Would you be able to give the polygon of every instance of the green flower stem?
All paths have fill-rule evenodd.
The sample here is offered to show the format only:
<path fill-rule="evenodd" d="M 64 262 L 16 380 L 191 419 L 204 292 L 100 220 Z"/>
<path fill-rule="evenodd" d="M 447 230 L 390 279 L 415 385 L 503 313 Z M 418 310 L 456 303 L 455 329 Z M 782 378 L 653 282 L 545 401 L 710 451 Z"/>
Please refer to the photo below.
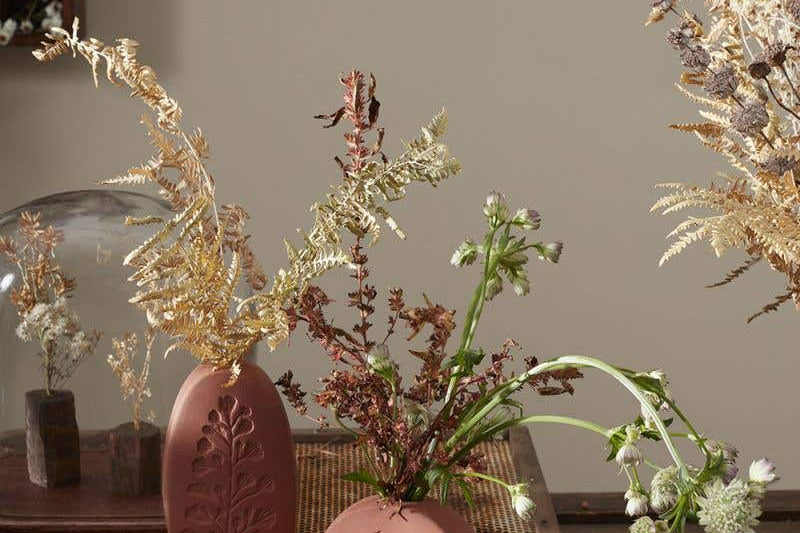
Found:
<path fill-rule="evenodd" d="M 495 483 L 502 486 L 507 489 L 510 489 L 511 485 L 508 483 L 496 477 L 478 472 L 470 471 L 467 471 L 456 474 L 461 477 L 471 477 L 481 479 Z"/>
<path fill-rule="evenodd" d="M 479 284 L 474 294 L 467 313 L 459 351 L 464 350 L 468 350 L 471 346 L 482 312 L 486 299 L 486 289 L 488 281 L 496 269 L 497 263 L 496 257 L 500 254 L 492 254 L 495 238 L 498 228 L 493 227 L 487 235 L 484 241 L 484 248 L 485 258 L 483 275 Z M 510 226 L 507 225 L 505 234 L 509 234 Z M 451 379 L 451 385 L 450 389 L 454 387 L 454 383 Z M 452 394 L 452 390 L 448 391 Z"/>
<path fill-rule="evenodd" d="M 508 382 L 507 386 L 497 388 L 492 399 L 467 422 L 456 431 L 448 442 L 449 446 L 468 433 L 487 416 L 514 391 L 538 374 L 555 369 L 590 367 L 604 372 L 617 380 L 636 398 L 653 421 L 659 433 L 673 460 L 678 467 L 683 477 L 688 479 L 688 469 L 675 447 L 668 430 L 656 411 L 638 386 L 613 366 L 594 358 L 583 356 L 564 356 L 542 363 L 515 378 Z"/>
<path fill-rule="evenodd" d="M 533 423 L 555 423 L 567 425 L 585 429 L 597 433 L 609 439 L 612 430 L 589 421 L 570 417 L 554 415 L 536 415 L 522 418 L 517 421 L 519 425 Z"/>
<path fill-rule="evenodd" d="M 497 266 L 497 260 L 492 252 L 497 231 L 500 227 L 493 224 L 485 237 L 483 247 L 485 255 L 482 277 L 475 291 L 466 315 L 461 343 L 457 353 L 467 350 L 471 346 L 486 299 L 486 291 L 487 283 Z M 456 365 L 453 369 L 444 400 L 444 406 L 442 410 L 445 416 L 449 416 L 449 412 L 454 391 L 458 381 L 460 367 Z M 432 454 L 438 444 L 438 438 L 434 438 L 428 449 L 428 457 Z M 506 224 L 506 236 L 510 231 L 510 225 Z"/>
<path fill-rule="evenodd" d="M 583 356 L 564 356 L 556 359 L 558 361 L 575 366 L 583 366 L 592 367 L 602 371 L 608 374 L 622 384 L 632 395 L 638 399 L 642 406 L 642 409 L 648 414 L 658 431 L 673 460 L 678 467 L 684 479 L 688 477 L 688 470 L 680 455 L 675 447 L 669 432 L 655 409 L 642 392 L 635 384 L 621 372 L 613 366 L 594 358 Z"/>
<path fill-rule="evenodd" d="M 683 422 L 689 430 L 689 431 L 694 438 L 697 445 L 707 456 L 709 452 L 705 445 L 705 441 L 697 431 L 688 419 L 673 401 L 669 398 L 663 398 L 664 401 Z M 689 437 L 689 434 L 684 436 Z"/>

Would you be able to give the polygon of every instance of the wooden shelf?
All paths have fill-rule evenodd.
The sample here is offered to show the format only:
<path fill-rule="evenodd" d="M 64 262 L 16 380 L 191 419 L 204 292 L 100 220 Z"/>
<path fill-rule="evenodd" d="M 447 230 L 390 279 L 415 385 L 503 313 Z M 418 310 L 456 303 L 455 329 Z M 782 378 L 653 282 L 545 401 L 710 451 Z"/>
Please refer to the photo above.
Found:
<path fill-rule="evenodd" d="M 86 18 L 86 5 L 85 0 L 61 0 L 63 7 L 62 15 L 64 28 L 68 29 L 72 28 L 73 18 L 78 17 L 80 21 L 79 37 L 83 38 L 85 36 Z M 37 47 L 44 38 L 44 32 L 38 31 L 33 33 L 25 35 L 17 32 L 10 42 L 6 46 L 14 46 Z M 0 0 L 0 20 L 4 20 L 11 9 L 12 4 L 18 3 L 22 0 Z M 4 47 L 0 46 L 0 50 Z"/>

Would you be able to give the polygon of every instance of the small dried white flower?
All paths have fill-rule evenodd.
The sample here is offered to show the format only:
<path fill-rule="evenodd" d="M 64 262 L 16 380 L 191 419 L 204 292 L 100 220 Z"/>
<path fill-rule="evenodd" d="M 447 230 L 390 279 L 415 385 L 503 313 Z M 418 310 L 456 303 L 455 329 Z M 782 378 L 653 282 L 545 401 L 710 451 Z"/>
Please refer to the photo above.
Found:
<path fill-rule="evenodd" d="M 25 19 L 20 23 L 20 27 L 19 28 L 22 33 L 27 34 L 31 33 L 34 29 L 34 25 L 32 21 L 29 19 Z"/>
<path fill-rule="evenodd" d="M 58 1 L 54 1 L 49 3 L 45 6 L 44 11 L 47 17 L 53 17 L 57 15 L 61 15 L 63 8 L 62 2 Z"/>
<path fill-rule="evenodd" d="M 57 13 L 53 15 L 43 19 L 41 25 L 42 29 L 46 30 L 50 30 L 54 28 L 59 28 L 63 26 L 63 19 L 60 13 Z"/>
<path fill-rule="evenodd" d="M 696 499 L 700 508 L 697 513 L 700 525 L 704 527 L 707 533 L 753 533 L 752 526 L 757 525 L 761 510 L 759 503 L 753 496 L 747 484 L 740 479 L 736 479 L 726 485 L 718 478 L 712 483 L 706 484 L 703 488 L 706 496 Z"/>

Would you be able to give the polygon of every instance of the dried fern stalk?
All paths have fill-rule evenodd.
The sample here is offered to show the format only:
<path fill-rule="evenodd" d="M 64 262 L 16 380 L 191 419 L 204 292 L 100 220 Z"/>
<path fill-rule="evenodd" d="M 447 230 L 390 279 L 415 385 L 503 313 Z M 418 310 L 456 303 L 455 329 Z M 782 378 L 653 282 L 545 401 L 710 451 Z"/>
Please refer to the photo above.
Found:
<path fill-rule="evenodd" d="M 76 19 L 72 34 L 58 27 L 50 31 L 41 48 L 33 53 L 39 61 L 50 61 L 66 53 L 79 54 L 89 62 L 96 85 L 100 68 L 104 65 L 107 78 L 115 85 L 128 87 L 157 115 L 154 123 L 147 115 L 142 118 L 156 152 L 150 159 L 121 176 L 102 182 L 109 185 L 133 185 L 154 184 L 176 213 L 169 221 L 154 217 L 128 218 L 127 225 L 157 225 L 157 232 L 128 254 L 124 262 L 137 269 L 130 279 L 140 287 L 132 302 L 145 310 L 150 325 L 175 339 L 168 350 L 185 349 L 205 364 L 232 370 L 232 380 L 238 375 L 241 361 L 255 344 L 265 338 L 272 350 L 289 336 L 289 322 L 284 308 L 294 302 L 312 279 L 349 261 L 342 247 L 341 233 L 346 230 L 358 236 L 369 234 L 378 239 L 382 220 L 401 237 L 404 237 L 388 210 L 388 204 L 405 196 L 407 186 L 415 181 L 434 185 L 460 171 L 460 165 L 441 142 L 448 120 L 442 110 L 414 141 L 405 144 L 405 151 L 391 162 L 382 153 L 383 128 L 377 128 L 378 139 L 373 150 L 363 147 L 363 134 L 375 129 L 379 105 L 374 97 L 374 77 L 367 95 L 362 75 L 356 71 L 341 80 L 348 88 L 345 105 L 332 125 L 345 115 L 356 125 L 353 133 L 344 134 L 355 164 L 344 167 L 343 181 L 322 201 L 312 207 L 316 217 L 312 229 L 301 233 L 302 244 L 286 243 L 289 265 L 275 275 L 271 286 L 248 245 L 245 224 L 250 215 L 239 205 L 216 206 L 214 181 L 204 165 L 209 156 L 209 146 L 199 129 L 187 135 L 181 127 L 182 110 L 166 91 L 151 68 L 137 61 L 137 42 L 121 38 L 115 46 L 107 46 L 96 39 L 78 40 Z M 234 295 L 243 278 L 256 295 L 244 302 Z"/>
<path fill-rule="evenodd" d="M 700 108 L 701 123 L 673 124 L 672 128 L 693 134 L 702 145 L 726 158 L 732 169 L 724 186 L 701 187 L 679 183 L 661 184 L 672 191 L 652 206 L 665 214 L 685 209 L 699 209 L 713 214 L 688 218 L 669 234 L 676 239 L 660 259 L 662 265 L 694 242 L 707 241 L 718 257 L 732 249 L 742 249 L 748 256 L 747 262 L 710 287 L 725 285 L 742 275 L 761 258 L 787 279 L 787 291 L 750 318 L 775 310 L 782 303 L 792 300 L 800 307 L 800 198 L 798 194 L 800 151 L 800 68 L 798 50 L 800 46 L 800 2 L 793 0 L 713 0 L 706 2 L 707 12 L 700 17 L 685 8 L 689 1 L 660 0 L 653 3 L 646 25 L 673 18 L 676 25 L 667 33 L 666 41 L 679 53 L 684 69 L 677 87 L 681 93 Z"/>

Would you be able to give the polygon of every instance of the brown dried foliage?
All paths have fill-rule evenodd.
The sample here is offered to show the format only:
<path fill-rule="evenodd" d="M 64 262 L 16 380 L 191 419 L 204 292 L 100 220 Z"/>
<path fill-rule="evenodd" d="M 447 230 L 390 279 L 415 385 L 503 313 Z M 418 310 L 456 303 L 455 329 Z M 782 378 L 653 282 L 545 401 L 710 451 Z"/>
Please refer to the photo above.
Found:
<path fill-rule="evenodd" d="M 452 372 L 446 345 L 456 328 L 455 312 L 424 297 L 424 305 L 416 307 L 406 305 L 402 289 L 394 288 L 389 291 L 387 333 L 379 343 L 369 336 L 377 291 L 368 282 L 367 257 L 358 239 L 351 249 L 351 262 L 357 266 L 353 276 L 357 287 L 348 296 L 347 305 L 356 310 L 359 319 L 350 330 L 335 326 L 326 314 L 332 300 L 319 287 L 310 287 L 290 311 L 292 329 L 304 323 L 310 339 L 323 347 L 333 364 L 330 374 L 321 379 L 322 388 L 313 397 L 318 406 L 329 409 L 340 424 L 354 424 L 358 434 L 357 445 L 363 445 L 373 467 L 372 473 L 381 493 L 392 500 L 407 501 L 416 497 L 427 473 L 437 469 L 485 472 L 486 466 L 482 456 L 472 449 L 448 448 L 444 444 L 458 427 L 459 419 L 493 388 L 500 387 L 515 376 L 504 369 L 517 345 L 508 340 L 497 353 L 491 354 L 489 365 L 481 372 L 462 379 L 457 383 L 450 407 L 443 406 Z M 409 353 L 419 360 L 420 368 L 409 385 L 404 384 L 397 365 L 388 356 L 388 343 L 393 337 L 398 324 L 404 324 L 410 341 L 427 331 L 423 349 L 410 349 Z M 574 392 L 570 381 L 582 376 L 577 370 L 562 370 L 536 376 L 528 383 L 542 395 Z M 278 382 L 289 401 L 303 415 L 307 414 L 306 395 L 289 371 Z M 510 413 L 493 413 L 487 422 L 504 420 Z M 528 358 L 527 365 L 536 365 L 536 358 Z"/>

